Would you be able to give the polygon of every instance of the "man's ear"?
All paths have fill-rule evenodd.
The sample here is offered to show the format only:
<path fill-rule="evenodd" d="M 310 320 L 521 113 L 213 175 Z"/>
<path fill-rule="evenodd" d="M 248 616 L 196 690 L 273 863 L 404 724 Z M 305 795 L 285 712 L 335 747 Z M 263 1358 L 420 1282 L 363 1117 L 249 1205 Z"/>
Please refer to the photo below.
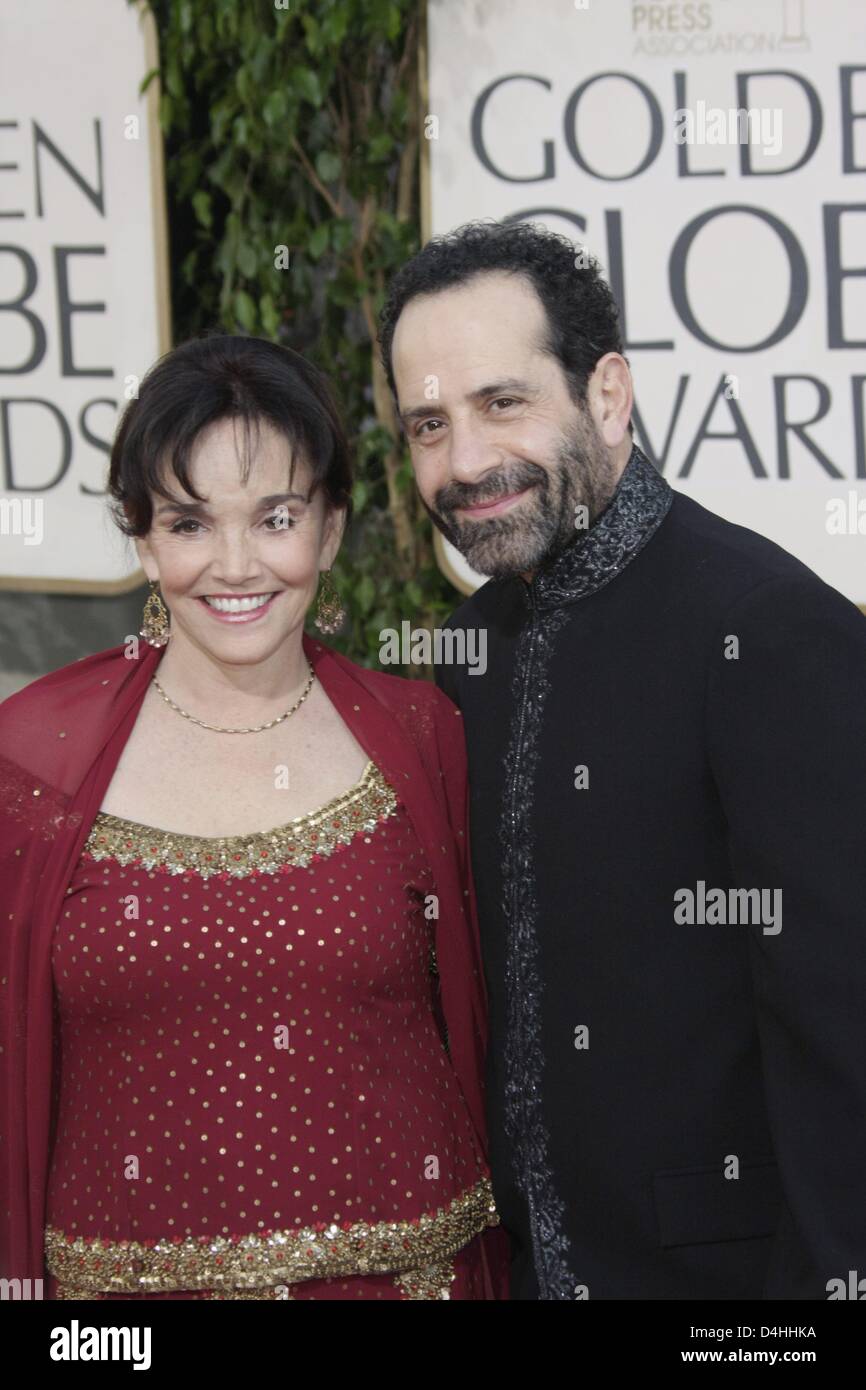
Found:
<path fill-rule="evenodd" d="M 623 356 L 611 351 L 600 358 L 591 376 L 589 386 L 589 401 L 598 432 L 607 446 L 613 448 L 620 444 L 628 432 L 628 425 L 633 405 L 633 393 L 630 370 Z"/>

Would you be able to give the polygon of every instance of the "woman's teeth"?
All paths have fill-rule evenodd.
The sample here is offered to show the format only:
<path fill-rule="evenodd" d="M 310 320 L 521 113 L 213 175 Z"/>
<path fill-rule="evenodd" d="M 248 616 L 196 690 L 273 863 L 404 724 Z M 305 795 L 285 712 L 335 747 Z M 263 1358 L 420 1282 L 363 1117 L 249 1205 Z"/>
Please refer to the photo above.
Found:
<path fill-rule="evenodd" d="M 204 601 L 210 606 L 221 612 L 230 613 L 239 613 L 252 611 L 266 604 L 273 595 L 270 593 L 242 598 L 221 598 L 204 596 Z"/>

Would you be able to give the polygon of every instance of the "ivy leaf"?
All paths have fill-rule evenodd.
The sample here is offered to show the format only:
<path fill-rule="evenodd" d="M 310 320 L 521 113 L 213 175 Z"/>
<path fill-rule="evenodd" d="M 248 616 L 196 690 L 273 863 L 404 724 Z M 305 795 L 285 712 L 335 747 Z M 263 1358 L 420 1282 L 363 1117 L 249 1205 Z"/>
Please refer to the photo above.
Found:
<path fill-rule="evenodd" d="M 318 107 L 322 105 L 322 94 L 320 84 L 316 72 L 309 68 L 296 67 L 291 71 L 290 82 L 293 88 L 297 90 L 301 97 L 313 106 Z"/>
<path fill-rule="evenodd" d="M 184 86 L 182 76 L 177 61 L 171 61 L 167 66 L 165 72 L 165 84 L 168 91 L 175 100 L 180 101 L 184 99 Z"/>
<path fill-rule="evenodd" d="M 212 206 L 210 194 L 203 190 L 197 190 L 192 197 L 192 203 L 197 219 L 201 225 L 208 229 L 212 227 Z"/>
<path fill-rule="evenodd" d="M 383 161 L 388 158 L 394 146 L 394 142 L 391 136 L 385 132 L 374 137 L 369 143 L 367 149 L 367 158 L 374 163 Z"/>
<path fill-rule="evenodd" d="M 251 95 L 251 76 L 249 71 L 245 66 L 241 65 L 237 70 L 235 78 L 235 83 L 238 94 L 243 102 L 248 102 Z"/>
<path fill-rule="evenodd" d="M 252 279 L 256 276 L 258 264 L 258 257 L 254 248 L 248 243 L 244 242 L 239 245 L 237 255 L 238 267 L 245 278 Z"/>
<path fill-rule="evenodd" d="M 256 40 L 250 61 L 250 68 L 253 81 L 257 88 L 262 84 L 266 74 L 271 55 L 272 41 L 260 34 Z"/>
<path fill-rule="evenodd" d="M 337 155 L 330 151 L 324 150 L 317 155 L 315 162 L 316 171 L 323 182 L 328 183 L 336 181 L 340 176 L 342 165 Z"/>
<path fill-rule="evenodd" d="M 321 32 L 322 38 L 329 48 L 333 48 L 339 45 L 345 36 L 349 23 L 349 10 L 345 4 L 341 6 L 335 6 L 322 18 Z"/>
<path fill-rule="evenodd" d="M 372 607 L 376 596 L 375 585 L 371 576 L 367 574 L 362 577 L 355 590 L 355 597 L 362 614 L 368 613 Z"/>
<path fill-rule="evenodd" d="M 233 299 L 234 310 L 238 320 L 244 329 L 251 333 L 255 330 L 256 318 L 256 306 L 250 295 L 242 290 L 235 293 Z"/>
<path fill-rule="evenodd" d="M 410 580 L 407 584 L 405 590 L 405 596 L 409 602 L 416 610 L 422 608 L 424 603 L 424 596 L 420 587 L 414 580 Z"/>
<path fill-rule="evenodd" d="M 159 67 L 153 67 L 146 73 L 139 86 L 139 95 L 143 95 L 153 80 L 158 76 L 160 71 Z"/>
<path fill-rule="evenodd" d="M 332 220 L 331 227 L 331 245 L 337 254 L 342 254 L 352 246 L 355 240 L 355 227 L 349 218 Z M 352 277 L 352 288 L 355 284 L 354 277 Z"/>
<path fill-rule="evenodd" d="M 322 45 L 320 32 L 318 23 L 315 17 L 305 13 L 302 17 L 302 24 L 305 32 L 306 40 L 306 46 L 311 55 L 317 56 L 321 50 Z"/>
<path fill-rule="evenodd" d="M 329 238 L 330 226 L 328 222 L 320 222 L 312 233 L 308 245 L 308 250 L 310 255 L 313 260 L 318 260 L 326 249 L 329 242 Z"/>
<path fill-rule="evenodd" d="M 264 330 L 269 337 L 275 338 L 278 332 L 280 320 L 278 311 L 271 295 L 266 293 L 260 298 L 259 309 Z"/>
<path fill-rule="evenodd" d="M 172 128 L 174 117 L 174 104 L 172 98 L 167 92 L 163 90 L 160 100 L 159 119 L 161 129 L 164 135 L 168 135 Z"/>
<path fill-rule="evenodd" d="M 197 252 L 194 248 L 188 254 L 181 263 L 181 274 L 186 284 L 193 285 L 196 278 Z"/>
<path fill-rule="evenodd" d="M 266 125 L 271 129 L 284 120 L 287 112 L 287 97 L 285 91 L 281 88 L 277 88 L 269 94 L 262 108 L 262 115 Z"/>

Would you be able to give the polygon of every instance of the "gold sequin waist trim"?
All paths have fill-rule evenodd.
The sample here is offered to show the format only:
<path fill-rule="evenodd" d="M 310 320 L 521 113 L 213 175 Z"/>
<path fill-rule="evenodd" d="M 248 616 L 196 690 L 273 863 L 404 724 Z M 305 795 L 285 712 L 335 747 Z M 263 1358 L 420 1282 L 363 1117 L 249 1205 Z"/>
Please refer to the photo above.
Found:
<path fill-rule="evenodd" d="M 456 1277 L 456 1263 L 450 1258 L 393 1275 L 393 1284 L 400 1290 L 401 1298 L 407 1300 L 445 1300 L 451 1297 L 451 1285 Z M 209 1289 L 192 1291 L 193 1298 L 203 1300 L 216 1300 L 297 1301 L 285 1283 L 251 1288 Z M 104 1292 L 95 1292 L 68 1282 L 64 1284 L 57 1282 L 55 1292 L 56 1300 L 104 1299 L 109 1296 Z"/>
<path fill-rule="evenodd" d="M 162 1238 L 142 1241 L 116 1241 L 93 1237 L 68 1237 L 56 1227 L 45 1227 L 46 1266 L 60 1284 L 75 1289 L 81 1297 L 100 1292 L 133 1293 L 207 1289 L 247 1289 L 341 1276 L 410 1271 L 447 1260 L 485 1228 L 499 1223 L 489 1178 L 484 1178 L 444 1207 L 414 1219 L 393 1222 L 320 1224 L 297 1230 L 270 1231 L 248 1235 Z"/>
<path fill-rule="evenodd" d="M 161 829 L 98 811 L 83 850 L 83 857 L 98 861 L 111 858 L 123 865 L 140 865 L 147 869 L 176 875 L 191 872 L 203 877 L 239 878 L 261 873 L 272 874 L 306 866 L 315 859 L 331 855 L 338 846 L 348 844 L 357 833 L 374 831 L 380 820 L 395 813 L 398 803 L 397 795 L 376 764 L 370 761 L 357 785 L 317 810 L 299 817 L 273 830 L 226 837 L 202 837 Z"/>

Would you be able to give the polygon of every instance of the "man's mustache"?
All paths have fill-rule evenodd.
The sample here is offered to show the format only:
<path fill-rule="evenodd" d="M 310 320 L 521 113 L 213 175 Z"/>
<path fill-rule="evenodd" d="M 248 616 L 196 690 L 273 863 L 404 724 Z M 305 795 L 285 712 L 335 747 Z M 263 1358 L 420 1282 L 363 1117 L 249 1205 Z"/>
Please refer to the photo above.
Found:
<path fill-rule="evenodd" d="M 517 462 L 512 470 L 505 474 L 499 473 L 477 485 L 452 482 L 438 491 L 434 499 L 437 511 L 446 514 L 462 507 L 491 502 L 500 497 L 504 497 L 534 484 L 544 488 L 550 483 L 547 470 L 527 460 Z"/>

